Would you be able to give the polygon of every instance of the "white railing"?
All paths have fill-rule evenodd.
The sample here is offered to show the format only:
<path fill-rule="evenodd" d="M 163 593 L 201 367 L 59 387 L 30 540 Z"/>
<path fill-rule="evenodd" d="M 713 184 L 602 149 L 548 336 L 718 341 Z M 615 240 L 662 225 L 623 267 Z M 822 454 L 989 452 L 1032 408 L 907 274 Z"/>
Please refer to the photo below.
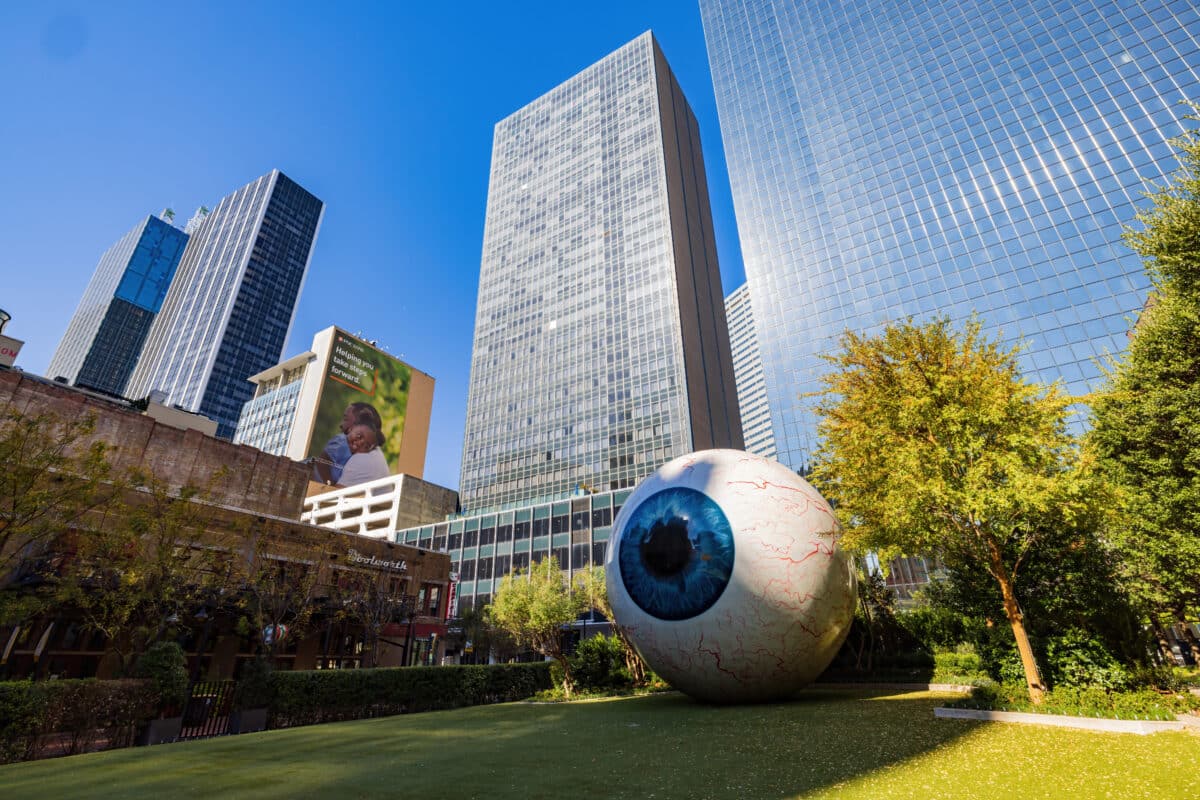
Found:
<path fill-rule="evenodd" d="M 394 475 L 372 481 L 310 496 L 305 499 L 301 521 L 316 525 L 375 538 L 389 538 L 397 529 L 402 475 Z"/>

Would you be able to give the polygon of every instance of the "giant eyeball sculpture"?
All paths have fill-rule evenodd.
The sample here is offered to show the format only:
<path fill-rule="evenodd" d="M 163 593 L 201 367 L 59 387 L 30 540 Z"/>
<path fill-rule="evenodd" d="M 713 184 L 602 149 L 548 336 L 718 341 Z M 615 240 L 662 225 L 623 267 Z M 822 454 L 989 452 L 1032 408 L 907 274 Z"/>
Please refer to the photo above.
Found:
<path fill-rule="evenodd" d="M 780 463 L 740 451 L 711 449 L 675 459 L 641 482 L 619 512 L 606 560 L 607 589 L 615 618 L 649 666 L 671 685 L 698 700 L 717 703 L 759 702 L 789 697 L 826 669 L 850 630 L 856 599 L 855 579 L 849 559 L 837 545 L 841 530 L 829 505 L 808 483 Z"/>

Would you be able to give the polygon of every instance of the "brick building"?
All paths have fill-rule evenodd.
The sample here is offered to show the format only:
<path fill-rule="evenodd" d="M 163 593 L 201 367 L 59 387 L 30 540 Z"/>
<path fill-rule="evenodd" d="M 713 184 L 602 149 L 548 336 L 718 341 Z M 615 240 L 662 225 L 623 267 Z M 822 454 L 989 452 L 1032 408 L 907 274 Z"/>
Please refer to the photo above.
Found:
<path fill-rule="evenodd" d="M 94 431 L 68 444 L 72 451 L 80 451 L 96 440 L 109 444 L 113 478 L 138 470 L 153 476 L 156 493 L 128 486 L 103 515 L 94 510 L 38 541 L 0 539 L 0 590 L 10 599 L 48 585 L 71 556 L 73 538 L 119 526 L 152 502 L 187 503 L 188 534 L 176 549 L 225 564 L 231 576 L 292 572 L 308 576 L 297 606 L 260 629 L 253 624 L 254 593 L 245 577 L 213 591 L 169 619 L 171 636 L 186 649 L 193 677 L 223 678 L 235 675 L 241 664 L 271 639 L 278 669 L 350 668 L 372 663 L 381 666 L 438 662 L 446 630 L 450 560 L 449 555 L 330 530 L 298 521 L 310 472 L 307 465 L 156 421 L 133 404 L 82 391 L 16 371 L 0 370 L 0 425 L 12 425 L 15 418 L 51 414 L 55 420 L 94 418 Z M 0 676 L 109 676 L 118 670 L 109 642 L 73 611 L 61 608 L 0 627 Z M 204 487 L 196 497 L 178 498 L 186 488 Z M 2 467 L 15 473 L 14 462 Z"/>

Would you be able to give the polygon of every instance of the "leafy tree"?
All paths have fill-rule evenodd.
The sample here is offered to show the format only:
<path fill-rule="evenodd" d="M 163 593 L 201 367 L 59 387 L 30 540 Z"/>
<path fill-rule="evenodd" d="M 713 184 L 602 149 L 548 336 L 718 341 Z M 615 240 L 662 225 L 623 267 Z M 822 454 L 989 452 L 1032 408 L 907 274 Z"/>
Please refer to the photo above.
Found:
<path fill-rule="evenodd" d="M 1200 619 L 1200 440 L 1200 131 L 1193 128 L 1174 141 L 1180 166 L 1166 184 L 1153 187 L 1150 207 L 1137 215 L 1137 227 L 1126 229 L 1125 242 L 1140 255 L 1154 286 L 1151 298 L 1134 327 L 1125 357 L 1110 374 L 1109 386 L 1093 400 L 1093 426 L 1088 439 L 1106 476 L 1120 488 L 1121 514 L 1109 533 L 1111 544 L 1120 555 L 1122 579 L 1156 624 Z M 1200 123 L 1200 106 L 1193 104 L 1186 119 Z M 1200 660 L 1200 644 L 1192 639 L 1193 651 Z"/>
<path fill-rule="evenodd" d="M 921 643 L 903 627 L 896 615 L 895 596 L 881 573 L 865 568 L 861 559 L 856 559 L 858 603 L 851 630 L 836 659 L 850 667 L 848 655 L 853 654 L 853 670 L 857 672 L 869 672 L 879 666 L 893 664 L 901 654 L 927 654 Z"/>
<path fill-rule="evenodd" d="M 211 491 L 186 486 L 176 492 L 151 475 L 134 473 L 120 501 L 101 524 L 93 524 L 77 531 L 70 540 L 71 553 L 58 577 L 57 600 L 76 609 L 87 628 L 104 634 L 119 662 L 119 671 L 125 675 L 134 658 L 151 644 L 170 637 L 183 627 L 183 618 L 214 596 L 232 593 L 233 564 L 242 534 L 216 507 L 205 502 Z"/>
<path fill-rule="evenodd" d="M 457 647 L 462 653 L 462 664 L 487 664 L 493 654 L 501 661 L 517 657 L 521 649 L 506 632 L 495 627 L 491 621 L 486 607 L 472 607 L 461 609 L 453 622 L 448 635 L 447 645 Z"/>
<path fill-rule="evenodd" d="M 1078 465 L 1078 452 L 1064 425 L 1069 400 L 1056 389 L 1027 383 L 1020 375 L 1013 350 L 1005 350 L 982 334 L 979 320 L 971 319 L 960 333 L 944 318 L 921 325 L 910 320 L 888 326 L 875 338 L 846 332 L 840 353 L 829 358 L 836 368 L 827 375 L 819 406 L 821 440 L 813 476 L 847 523 L 845 545 L 861 550 L 874 549 L 884 558 L 905 554 L 938 555 L 948 568 L 980 563 L 1000 589 L 1000 605 L 1015 638 L 1031 700 L 1040 702 L 1044 688 L 1027 630 L 1020 595 L 1022 569 L 1028 557 L 1039 549 L 1047 532 L 1069 525 L 1079 527 L 1095 513 L 1095 487 Z"/>
<path fill-rule="evenodd" d="M 644 683 L 646 676 L 645 664 L 624 630 L 616 621 L 608 598 L 606 577 L 604 567 L 594 566 L 588 570 L 576 574 L 575 583 L 577 591 L 587 597 L 590 607 L 610 621 L 614 635 L 620 644 L 626 669 L 636 684 Z"/>
<path fill-rule="evenodd" d="M 239 577 L 244 614 L 244 632 L 251 637 L 264 657 L 271 659 L 285 638 L 278 633 L 286 628 L 288 637 L 301 640 L 309 630 L 319 606 L 317 602 L 318 589 L 331 585 L 329 562 L 321 558 L 313 559 L 311 554 L 324 552 L 315 537 L 265 525 L 249 533 L 247 549 L 237 561 L 241 570 Z"/>
<path fill-rule="evenodd" d="M 552 557 L 533 564 L 528 571 L 519 570 L 502 579 L 488 608 L 488 615 L 493 624 L 509 633 L 519 643 L 530 647 L 546 657 L 554 659 L 561 667 L 564 675 L 563 688 L 567 698 L 571 696 L 574 683 L 569 660 L 563 648 L 563 627 L 572 623 L 589 608 L 588 599 L 584 592 L 572 591 L 565 581 L 556 560 Z"/>
<path fill-rule="evenodd" d="M 66 531 L 101 516 L 120 494 L 121 486 L 114 482 L 110 462 L 111 449 L 105 443 L 92 441 L 96 423 L 93 415 L 64 418 L 51 412 L 26 413 L 10 406 L 0 413 L 0 524 L 0 576 L 20 568 L 20 582 L 27 587 L 43 583 L 58 567 L 50 546 Z M 22 622 L 39 613 L 47 598 L 36 591 L 6 592 L 0 599 L 0 624 Z"/>
<path fill-rule="evenodd" d="M 396 646 L 402 644 L 383 638 L 383 630 L 392 623 L 409 622 L 417 614 L 416 595 L 404 594 L 401 578 L 382 570 L 349 569 L 338 571 L 335 602 L 341 607 L 341 616 L 352 623 L 360 626 L 363 632 L 363 668 L 373 668 L 378 662 L 378 652 L 380 641 Z"/>

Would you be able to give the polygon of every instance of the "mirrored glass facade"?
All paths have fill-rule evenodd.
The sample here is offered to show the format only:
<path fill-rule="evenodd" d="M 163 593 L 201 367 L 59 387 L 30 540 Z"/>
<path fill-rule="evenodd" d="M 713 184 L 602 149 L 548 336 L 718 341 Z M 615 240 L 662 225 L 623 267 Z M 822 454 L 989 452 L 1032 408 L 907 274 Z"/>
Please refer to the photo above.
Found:
<path fill-rule="evenodd" d="M 134 227 L 103 255 L 74 315 L 48 367 L 49 378 L 64 377 L 70 383 L 118 395 L 123 394 L 128 380 L 141 353 L 155 315 L 160 309 L 189 238 L 187 234 L 152 214 Z"/>
<path fill-rule="evenodd" d="M 696 120 L 653 37 L 648 32 L 495 125 L 460 486 L 465 509 L 480 510 L 563 496 L 578 485 L 604 490 L 628 487 L 669 459 L 692 450 L 741 444 L 718 267 Z"/>
<path fill-rule="evenodd" d="M 145 351 L 129 383 L 128 395 L 140 398 L 157 389 L 167 393 L 167 402 L 208 417 L 218 422 L 218 437 L 232 438 L 243 404 L 253 396 L 254 386 L 246 379 L 280 361 L 325 208 L 322 202 L 276 169 L 224 198 L 201 223 L 183 255 L 177 277 L 150 332 Z"/>
<path fill-rule="evenodd" d="M 1157 179 L 1176 166 L 1167 139 L 1182 132 L 1180 100 L 1200 98 L 1200 12 L 1193 0 L 1087 0 L 972 2 L 893 0 L 774 2 L 767 0 L 701 0 L 703 21 L 780 460 L 799 470 L 813 451 L 815 423 L 806 393 L 819 389 L 820 355 L 834 350 L 844 329 L 873 332 L 886 320 L 944 314 L 958 322 L 977 312 L 988 329 L 1010 344 L 1025 342 L 1021 363 L 1032 380 L 1063 380 L 1068 391 L 1081 395 L 1100 378 L 1099 356 L 1122 351 L 1130 317 L 1142 307 L 1148 287 L 1137 257 L 1120 244 L 1122 225 L 1132 221 L 1147 179 Z"/>
<path fill-rule="evenodd" d="M 726 298 L 725 304 L 732 354 L 734 373 L 744 441 L 744 449 L 748 452 L 774 459 L 776 451 L 757 340 L 752 303 L 748 284 L 743 284 Z"/>

